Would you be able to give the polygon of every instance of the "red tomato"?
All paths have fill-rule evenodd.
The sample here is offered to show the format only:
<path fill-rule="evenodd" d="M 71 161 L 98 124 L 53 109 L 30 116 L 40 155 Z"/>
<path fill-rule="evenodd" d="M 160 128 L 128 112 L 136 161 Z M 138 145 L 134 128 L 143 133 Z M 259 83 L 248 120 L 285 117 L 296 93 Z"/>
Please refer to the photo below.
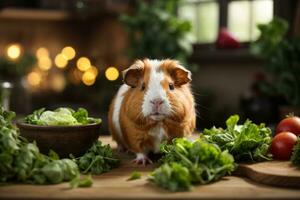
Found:
<path fill-rule="evenodd" d="M 294 134 L 290 132 L 282 132 L 278 134 L 273 138 L 270 149 L 272 154 L 273 154 L 274 158 L 282 160 L 289 160 L 292 153 L 293 147 L 297 142 L 297 136 Z"/>
<path fill-rule="evenodd" d="M 294 117 L 288 117 L 280 121 L 280 122 L 277 126 L 276 130 L 276 134 L 280 133 L 285 131 L 293 133 L 296 135 L 300 135 L 300 118 L 296 116 L 292 116 Z"/>

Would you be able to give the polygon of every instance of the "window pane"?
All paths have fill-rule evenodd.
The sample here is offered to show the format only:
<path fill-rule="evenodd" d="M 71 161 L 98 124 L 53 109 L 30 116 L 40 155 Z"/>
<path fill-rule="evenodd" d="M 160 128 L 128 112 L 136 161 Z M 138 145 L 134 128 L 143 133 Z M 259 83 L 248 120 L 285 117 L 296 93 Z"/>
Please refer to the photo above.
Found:
<path fill-rule="evenodd" d="M 219 7 L 218 3 L 214 0 L 209 0 L 211 1 L 184 1 L 182 2 L 184 3 L 179 6 L 179 17 L 190 20 L 192 24 L 193 28 L 193 35 L 197 43 L 207 43 L 214 42 L 216 39 L 218 30 L 219 16 Z"/>
<path fill-rule="evenodd" d="M 192 41 L 195 42 L 196 42 L 197 36 L 196 38 L 197 32 L 197 28 L 196 30 L 197 25 L 196 16 L 196 10 L 194 4 L 190 3 L 185 3 L 187 4 L 181 4 L 179 7 L 178 11 L 179 17 L 190 21 L 192 24 L 192 33 L 191 33 L 193 37 Z"/>
<path fill-rule="evenodd" d="M 249 1 L 234 1 L 229 3 L 228 10 L 228 27 L 229 31 L 233 33 L 240 41 L 249 41 L 250 39 L 250 16 L 251 18 L 250 11 L 251 5 Z"/>
<path fill-rule="evenodd" d="M 256 24 L 266 23 L 270 22 L 272 20 L 273 16 L 273 0 L 258 0 L 253 2 L 253 18 L 251 28 L 252 32 L 252 36 L 251 38 L 252 40 L 256 40 L 259 36 L 260 33 L 256 26 L 258 25 Z"/>
<path fill-rule="evenodd" d="M 202 3 L 198 5 L 198 17 L 197 15 L 198 21 L 198 30 L 197 39 L 199 43 L 201 43 L 214 42 L 216 39 L 218 31 L 219 17 L 219 8 L 218 3 L 214 2 L 208 2 L 206 3 Z"/>

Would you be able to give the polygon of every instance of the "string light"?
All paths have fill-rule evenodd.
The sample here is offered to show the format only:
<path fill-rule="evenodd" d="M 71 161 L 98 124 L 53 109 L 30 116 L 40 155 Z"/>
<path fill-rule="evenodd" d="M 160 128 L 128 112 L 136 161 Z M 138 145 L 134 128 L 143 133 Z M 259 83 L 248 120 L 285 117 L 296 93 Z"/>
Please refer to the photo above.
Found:
<path fill-rule="evenodd" d="M 8 46 L 7 50 L 6 54 L 7 52 L 7 55 L 9 58 L 14 60 L 19 58 L 21 54 L 21 46 L 18 44 L 12 44 Z"/>
<path fill-rule="evenodd" d="M 82 81 L 85 85 L 90 86 L 94 84 L 96 79 L 96 77 L 92 72 L 88 71 L 84 72 L 84 73 L 82 77 Z"/>
<path fill-rule="evenodd" d="M 106 69 L 105 74 L 106 78 L 111 81 L 113 81 L 117 79 L 118 79 L 119 75 L 119 72 L 117 68 L 113 67 L 110 67 Z"/>
<path fill-rule="evenodd" d="M 46 71 L 50 69 L 52 65 L 52 62 L 50 58 L 46 56 L 42 56 L 44 57 L 38 57 L 38 65 L 41 70 Z"/>
<path fill-rule="evenodd" d="M 91 66 L 91 63 L 89 59 L 85 57 L 82 57 L 78 59 L 77 62 L 77 67 L 80 71 L 84 71 L 88 70 Z"/>
<path fill-rule="evenodd" d="M 41 82 L 41 75 L 37 72 L 30 72 L 27 76 L 27 80 L 30 85 L 33 86 L 38 86 Z"/>
<path fill-rule="evenodd" d="M 64 57 L 68 60 L 70 60 L 74 58 L 76 54 L 75 49 L 70 46 L 66 46 L 68 47 L 64 47 L 62 50 L 62 53 L 60 54 L 64 55 Z"/>
<path fill-rule="evenodd" d="M 49 57 L 49 52 L 45 47 L 41 47 L 39 48 L 38 48 L 36 52 L 36 56 L 38 59 L 44 57 Z"/>
<path fill-rule="evenodd" d="M 95 66 L 91 66 L 87 71 L 93 73 L 96 78 L 98 75 L 98 70 Z"/>
<path fill-rule="evenodd" d="M 55 58 L 54 63 L 55 61 L 55 65 L 59 68 L 65 68 L 67 66 L 68 62 L 62 54 L 58 54 Z"/>

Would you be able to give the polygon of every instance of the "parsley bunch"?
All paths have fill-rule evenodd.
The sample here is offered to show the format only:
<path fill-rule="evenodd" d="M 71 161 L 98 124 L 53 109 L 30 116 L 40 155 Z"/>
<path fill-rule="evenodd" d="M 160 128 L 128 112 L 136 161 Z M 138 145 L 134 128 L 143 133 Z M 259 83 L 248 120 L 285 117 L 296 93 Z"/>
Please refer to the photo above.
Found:
<path fill-rule="evenodd" d="M 74 158 L 74 160 L 77 164 L 79 168 L 80 171 L 85 174 L 89 173 L 96 174 L 100 174 L 106 172 L 110 170 L 118 165 L 120 161 L 114 153 L 109 145 L 102 145 L 101 141 L 96 141 L 86 153 L 82 156 L 78 158 Z"/>

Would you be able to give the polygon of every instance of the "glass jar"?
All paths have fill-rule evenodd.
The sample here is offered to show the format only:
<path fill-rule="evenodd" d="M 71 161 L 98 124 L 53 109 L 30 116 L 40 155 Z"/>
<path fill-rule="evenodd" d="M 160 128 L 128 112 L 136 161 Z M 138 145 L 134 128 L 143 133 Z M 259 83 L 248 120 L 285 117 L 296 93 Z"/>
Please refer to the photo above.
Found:
<path fill-rule="evenodd" d="M 0 82 L 0 105 L 2 105 L 3 106 L 5 110 L 9 110 L 10 108 L 10 99 L 11 91 L 13 87 L 13 84 L 9 82 Z"/>

